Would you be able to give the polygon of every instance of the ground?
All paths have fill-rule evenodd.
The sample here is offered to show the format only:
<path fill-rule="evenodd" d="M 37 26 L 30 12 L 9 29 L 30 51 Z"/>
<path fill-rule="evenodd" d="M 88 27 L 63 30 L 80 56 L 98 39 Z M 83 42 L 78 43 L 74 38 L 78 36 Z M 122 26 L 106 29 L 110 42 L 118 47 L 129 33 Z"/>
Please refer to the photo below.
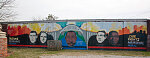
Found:
<path fill-rule="evenodd" d="M 54 51 L 50 51 L 45 48 L 10 48 L 9 46 L 8 51 L 11 52 L 9 56 L 5 58 L 40 58 L 38 57 L 43 58 L 48 58 L 53 57 L 58 58 L 62 57 L 61 58 L 65 57 L 63 58 L 71 58 L 69 57 L 77 58 L 75 57 L 90 58 L 102 57 L 111 58 L 109 57 L 113 58 L 120 57 L 118 58 L 122 57 L 125 58 L 129 58 L 136 57 L 134 58 L 139 57 L 143 58 L 147 57 L 145 58 L 150 58 L 150 52 L 144 51 L 135 51 L 119 50 L 66 50 Z"/>

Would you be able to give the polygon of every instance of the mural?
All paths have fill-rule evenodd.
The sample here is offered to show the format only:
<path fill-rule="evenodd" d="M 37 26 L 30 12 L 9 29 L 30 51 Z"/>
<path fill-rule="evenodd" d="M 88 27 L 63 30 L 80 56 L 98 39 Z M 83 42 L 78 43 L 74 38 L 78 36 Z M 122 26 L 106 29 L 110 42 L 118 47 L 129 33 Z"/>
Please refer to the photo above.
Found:
<path fill-rule="evenodd" d="M 29 45 L 27 46 L 33 47 L 32 45 L 47 45 L 47 40 L 54 40 L 54 36 L 51 34 L 49 33 L 51 32 L 60 30 L 61 28 L 58 24 L 50 23 L 30 23 L 26 24 L 8 24 L 7 32 L 8 36 L 7 34 L 9 40 L 8 44 L 13 45 L 20 46 L 18 45 L 22 46 Z M 40 46 L 36 46 L 38 47 Z"/>
<path fill-rule="evenodd" d="M 125 24 L 125 29 L 126 27 L 129 31 L 128 30 L 126 34 L 124 34 L 124 42 L 125 40 L 124 46 L 133 47 L 146 47 L 147 39 L 147 23 L 139 22 L 125 22 L 124 26 Z M 127 46 L 127 44 L 128 44 L 128 45 Z"/>
<path fill-rule="evenodd" d="M 91 49 L 97 49 L 102 48 L 106 46 L 109 47 L 107 46 L 113 47 L 111 46 L 115 47 L 119 47 L 123 46 L 123 39 L 122 38 L 124 37 L 120 38 L 122 37 L 118 35 L 121 35 L 121 32 L 118 31 L 122 28 L 123 28 L 123 22 L 87 22 L 89 23 L 85 23 L 87 24 L 87 28 L 83 28 L 87 30 L 87 31 L 91 31 L 87 33 L 89 34 L 87 34 L 89 38 L 88 43 L 88 48 Z"/>
<path fill-rule="evenodd" d="M 19 45 L 24 45 L 28 44 L 28 40 L 29 40 L 28 34 L 30 34 L 31 30 L 25 25 L 27 24 L 8 24 L 7 32 L 8 40 L 9 38 L 8 42 L 9 40 L 8 44 Z"/>
<path fill-rule="evenodd" d="M 106 31 L 100 31 L 96 33 L 98 34 L 96 35 L 91 36 L 88 42 L 88 45 L 91 46 L 115 46 L 116 47 L 124 45 L 123 44 L 122 40 L 120 39 L 122 38 L 119 38 L 118 32 L 114 31 L 110 31 L 108 36 L 105 32 Z"/>
<path fill-rule="evenodd" d="M 64 22 L 64 24 L 60 23 L 62 24 L 64 28 L 60 31 L 60 35 L 58 39 L 59 40 L 63 41 L 62 42 L 62 45 L 63 49 L 86 49 L 86 45 L 85 38 L 85 37 L 87 37 L 82 34 L 87 32 L 85 30 L 84 32 L 81 28 L 80 30 L 80 27 L 82 23 L 74 22 L 66 22 L 68 23 Z M 75 24 L 78 23 L 78 25 Z"/>
<path fill-rule="evenodd" d="M 7 31 L 8 42 L 8 46 L 16 46 L 35 47 L 47 47 L 47 41 L 50 40 L 61 40 L 63 49 L 80 49 L 84 50 L 88 48 L 89 49 L 146 49 L 147 39 L 147 23 L 145 22 L 87 22 L 67 21 L 69 22 L 64 22 L 46 23 L 35 23 L 17 24 L 8 24 Z"/>
<path fill-rule="evenodd" d="M 47 45 L 47 40 L 61 40 L 63 44 L 62 43 L 63 49 L 86 49 L 86 43 L 85 39 L 86 37 L 85 35 L 87 34 L 83 35 L 83 34 L 87 32 L 80 29 L 80 28 L 83 23 L 83 22 L 58 22 L 56 23 L 36 23 L 20 24 L 8 24 L 8 31 L 7 29 L 9 42 L 8 44 L 11 45 L 17 45 L 15 46 L 20 45 L 20 46 L 25 45 L 23 46 L 28 45 L 28 47 L 35 47 L 35 45 Z M 77 23 L 77 25 L 75 24 Z"/>
<path fill-rule="evenodd" d="M 128 48 L 131 47 L 146 47 L 147 33 L 147 27 L 146 23 L 142 22 L 89 22 L 84 25 L 82 26 L 88 26 L 86 27 L 87 28 L 83 27 L 85 31 L 86 29 L 88 33 L 87 36 L 89 37 L 88 44 L 88 49 L 125 49 L 124 47 Z M 88 32 L 89 31 L 91 32 Z"/>

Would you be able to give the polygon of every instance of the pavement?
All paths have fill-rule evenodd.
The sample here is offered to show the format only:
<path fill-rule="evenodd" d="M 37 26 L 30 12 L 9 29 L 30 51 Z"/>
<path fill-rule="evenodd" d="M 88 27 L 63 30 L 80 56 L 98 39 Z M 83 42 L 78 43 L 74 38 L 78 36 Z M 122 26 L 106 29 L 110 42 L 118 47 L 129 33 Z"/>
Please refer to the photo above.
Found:
<path fill-rule="evenodd" d="M 90 55 L 78 56 L 74 56 L 60 55 L 53 55 L 49 56 L 41 56 L 38 58 L 150 58 L 150 56 L 145 56 L 147 57 L 143 56 L 145 57 L 141 56 L 125 56 L 111 55 Z"/>

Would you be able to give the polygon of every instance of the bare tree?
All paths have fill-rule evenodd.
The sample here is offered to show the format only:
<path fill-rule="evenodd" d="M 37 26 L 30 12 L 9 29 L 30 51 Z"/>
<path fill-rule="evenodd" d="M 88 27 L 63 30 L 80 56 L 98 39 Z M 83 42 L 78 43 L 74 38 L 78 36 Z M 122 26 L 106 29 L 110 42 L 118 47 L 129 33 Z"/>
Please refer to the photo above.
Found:
<path fill-rule="evenodd" d="M 0 21 L 9 21 L 9 20 L 13 18 L 11 17 L 13 17 L 17 14 L 15 14 L 13 10 L 12 12 L 13 5 L 14 7 L 13 2 L 16 0 L 0 0 Z"/>
<path fill-rule="evenodd" d="M 49 15 L 45 18 L 44 19 L 40 17 L 33 17 L 34 22 L 35 21 L 39 21 L 50 20 L 54 20 L 58 19 L 58 17 L 51 14 L 47 14 Z"/>
<path fill-rule="evenodd" d="M 51 14 L 49 14 L 47 18 L 46 16 L 46 20 L 54 20 L 58 19 L 58 17 Z"/>

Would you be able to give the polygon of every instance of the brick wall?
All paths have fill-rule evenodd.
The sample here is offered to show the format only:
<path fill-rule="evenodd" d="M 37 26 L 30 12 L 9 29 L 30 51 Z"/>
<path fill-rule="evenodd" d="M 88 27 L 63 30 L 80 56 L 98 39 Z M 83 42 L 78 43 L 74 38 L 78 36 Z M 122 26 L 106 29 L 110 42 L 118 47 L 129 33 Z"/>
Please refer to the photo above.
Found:
<path fill-rule="evenodd" d="M 7 56 L 7 38 L 0 38 L 0 57 L 4 57 Z"/>

